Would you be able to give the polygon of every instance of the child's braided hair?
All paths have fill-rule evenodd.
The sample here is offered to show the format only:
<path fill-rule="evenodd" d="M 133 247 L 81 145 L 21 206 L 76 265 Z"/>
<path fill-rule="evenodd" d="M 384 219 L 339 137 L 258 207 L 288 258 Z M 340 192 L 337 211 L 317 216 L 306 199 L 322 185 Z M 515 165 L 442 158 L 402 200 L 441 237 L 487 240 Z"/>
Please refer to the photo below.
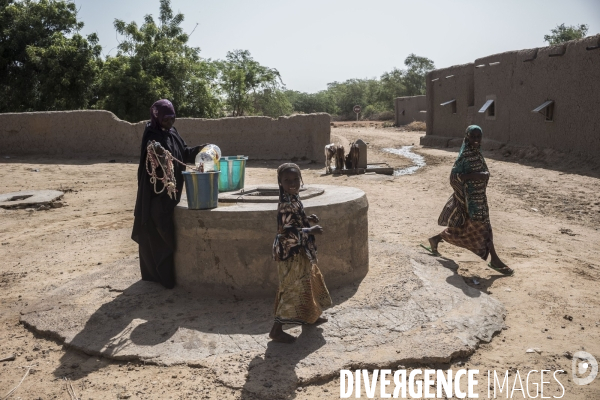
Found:
<path fill-rule="evenodd" d="M 281 165 L 280 165 L 277 170 L 277 178 L 279 189 L 279 202 L 284 201 L 283 198 L 284 192 L 283 187 L 281 183 L 281 175 L 282 175 L 284 171 L 291 169 L 296 169 L 298 172 L 300 179 L 301 184 L 303 185 L 303 181 L 301 171 L 298 165 L 294 163 L 285 163 Z"/>

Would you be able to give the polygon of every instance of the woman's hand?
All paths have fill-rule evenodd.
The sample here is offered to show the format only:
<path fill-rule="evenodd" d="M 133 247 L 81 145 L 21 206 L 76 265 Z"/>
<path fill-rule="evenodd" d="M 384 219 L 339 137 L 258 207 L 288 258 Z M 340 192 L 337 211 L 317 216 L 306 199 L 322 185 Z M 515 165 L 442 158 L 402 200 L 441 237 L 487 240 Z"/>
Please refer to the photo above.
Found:
<path fill-rule="evenodd" d="M 164 149 L 160 143 L 155 141 L 152 141 L 152 146 L 153 144 L 154 149 L 158 155 L 163 155 L 164 153 Z"/>
<path fill-rule="evenodd" d="M 319 222 L 319 218 L 314 214 L 311 215 L 306 218 L 311 222 L 317 223 Z"/>
<path fill-rule="evenodd" d="M 314 234 L 313 235 L 317 234 L 321 234 L 323 233 L 323 229 L 320 225 L 316 225 L 308 229 L 310 234 Z"/>

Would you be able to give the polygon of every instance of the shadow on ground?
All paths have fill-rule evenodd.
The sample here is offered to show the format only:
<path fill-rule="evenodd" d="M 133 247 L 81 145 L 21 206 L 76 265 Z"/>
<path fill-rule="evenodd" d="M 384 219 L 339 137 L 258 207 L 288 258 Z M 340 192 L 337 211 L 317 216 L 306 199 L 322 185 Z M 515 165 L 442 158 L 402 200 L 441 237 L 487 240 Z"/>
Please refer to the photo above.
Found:
<path fill-rule="evenodd" d="M 268 343 L 264 356 L 256 356 L 249 364 L 247 379 L 243 387 L 241 399 L 247 400 L 267 397 L 279 399 L 290 399 L 295 398 L 298 379 L 295 369 L 298 363 L 312 353 L 325 345 L 326 341 L 322 334 L 323 330 L 315 326 L 303 326 L 300 334 L 293 345 L 272 342 Z"/>
<path fill-rule="evenodd" d="M 572 174 L 585 176 L 595 178 L 600 178 L 600 161 L 596 158 L 581 156 L 576 154 L 564 153 L 550 149 L 543 149 L 535 147 L 520 147 L 507 146 L 496 150 L 481 151 L 485 158 L 503 162 L 510 162 L 534 168 L 540 168 L 557 171 L 566 174 Z M 433 148 L 451 153 L 457 154 L 460 148 L 458 147 L 424 147 L 427 148 Z"/>
<path fill-rule="evenodd" d="M 165 351 L 166 346 L 175 349 L 169 360 L 177 363 L 180 352 L 189 358 L 191 353 L 196 352 L 198 360 L 205 359 L 213 354 L 226 354 L 229 346 L 239 346 L 244 350 L 265 352 L 265 347 L 256 338 L 266 339 L 273 322 L 272 318 L 273 298 L 237 300 L 225 299 L 207 299 L 193 295 L 182 289 L 167 290 L 158 284 L 139 280 L 129 286 L 110 301 L 103 304 L 88 318 L 83 315 L 84 311 L 71 306 L 63 306 L 62 320 L 53 323 L 73 323 L 80 319 L 86 321 L 84 328 L 68 341 L 68 346 L 90 355 L 102 356 L 121 361 L 152 359 Z M 288 351 L 302 349 L 298 354 L 292 355 L 293 351 L 284 357 L 292 361 L 303 354 L 321 346 L 324 341 L 318 333 L 321 329 L 314 327 L 305 327 L 297 342 L 292 347 L 281 344 L 268 343 L 266 357 Z M 53 373 L 58 377 L 68 376 L 72 379 L 79 379 L 103 367 L 103 363 L 88 363 L 80 368 L 73 368 L 73 354 L 66 352 L 61 359 L 61 364 Z M 331 292 L 334 304 L 339 305 L 354 296 L 358 283 Z M 127 353 L 128 347 L 137 347 L 136 355 Z M 97 289 L 117 294 L 110 286 Z M 220 343 L 214 340 L 217 336 L 222 339 Z M 283 365 L 281 371 L 286 371 L 287 365 Z M 148 349 L 140 354 L 140 349 Z M 322 343 L 317 347 L 314 343 Z M 255 370 L 260 371 L 264 366 Z"/>

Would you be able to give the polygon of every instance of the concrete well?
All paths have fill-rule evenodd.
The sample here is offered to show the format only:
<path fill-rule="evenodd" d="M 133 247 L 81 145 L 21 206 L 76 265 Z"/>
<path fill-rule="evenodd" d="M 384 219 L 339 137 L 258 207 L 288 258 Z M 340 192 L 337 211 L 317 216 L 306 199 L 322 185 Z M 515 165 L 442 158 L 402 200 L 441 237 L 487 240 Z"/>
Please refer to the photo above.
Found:
<path fill-rule="evenodd" d="M 245 191 L 255 195 L 241 197 L 238 203 L 220 202 L 218 208 L 207 210 L 189 210 L 184 198 L 174 213 L 177 248 L 175 252 L 175 268 L 177 284 L 191 292 L 213 297 L 253 297 L 274 296 L 278 285 L 277 266 L 272 257 L 272 245 L 276 232 L 277 197 L 271 196 L 276 189 L 275 185 L 263 185 L 259 187 L 248 187 Z M 324 185 L 312 185 L 301 196 L 307 214 L 317 214 L 325 233 L 316 238 L 318 249 L 319 266 L 330 289 L 334 289 L 362 280 L 368 272 L 368 204 L 365 192 L 356 188 Z M 252 202 L 258 189 L 263 189 L 272 202 Z"/>

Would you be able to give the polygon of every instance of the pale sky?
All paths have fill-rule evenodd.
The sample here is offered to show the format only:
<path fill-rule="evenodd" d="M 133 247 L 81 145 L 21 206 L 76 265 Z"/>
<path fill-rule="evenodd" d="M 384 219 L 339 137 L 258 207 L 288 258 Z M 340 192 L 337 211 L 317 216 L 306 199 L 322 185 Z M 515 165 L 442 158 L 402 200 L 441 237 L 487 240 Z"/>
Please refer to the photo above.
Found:
<path fill-rule="evenodd" d="M 173 11 L 186 15 L 182 26 L 188 34 L 199 24 L 188 42 L 191 46 L 200 47 L 202 58 L 224 59 L 228 50 L 241 49 L 249 50 L 256 61 L 263 65 L 278 69 L 287 88 L 305 92 L 314 92 L 326 89 L 327 83 L 355 78 L 376 78 L 395 67 L 404 68 L 403 61 L 411 52 L 432 59 L 437 68 L 473 62 L 476 58 L 506 51 L 545 46 L 543 36 L 558 24 L 574 25 L 585 24 L 589 26 L 588 35 L 598 34 L 600 30 L 600 0 L 594 0 L 494 0 L 437 0 L 433 1 L 377 0 L 364 1 L 348 0 L 307 0 L 301 1 L 273 0 L 222 0 L 216 1 L 194 0 L 171 0 Z M 116 55 L 117 41 L 113 23 L 115 18 L 142 24 L 144 15 L 151 14 L 158 20 L 159 0 L 75 0 L 79 13 L 79 19 L 85 23 L 83 34 L 95 32 L 99 35 L 104 54 Z"/>

